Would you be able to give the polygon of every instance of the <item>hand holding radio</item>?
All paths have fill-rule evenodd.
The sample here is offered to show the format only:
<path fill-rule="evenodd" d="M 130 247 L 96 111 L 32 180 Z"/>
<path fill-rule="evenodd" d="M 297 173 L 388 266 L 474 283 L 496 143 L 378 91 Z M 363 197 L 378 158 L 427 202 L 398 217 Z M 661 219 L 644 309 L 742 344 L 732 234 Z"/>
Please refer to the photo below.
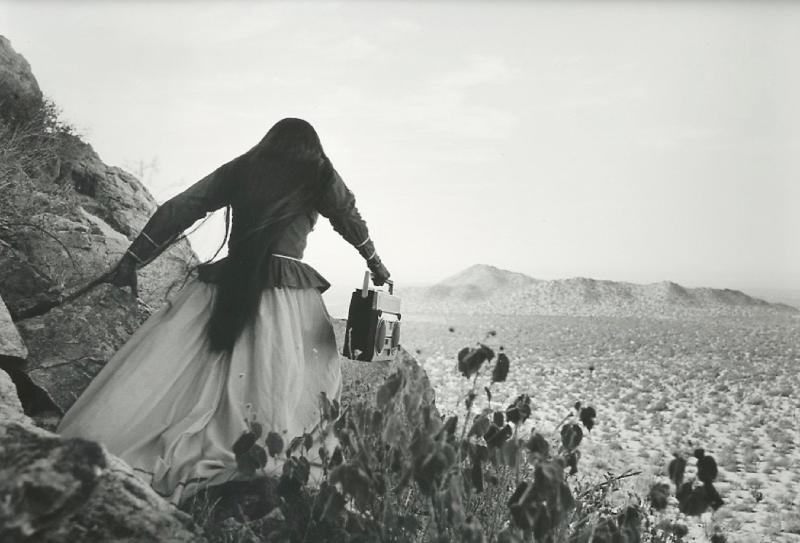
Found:
<path fill-rule="evenodd" d="M 368 268 L 372 272 L 373 282 L 376 286 L 382 286 L 389 279 L 390 275 L 389 271 L 383 264 L 377 254 L 373 241 L 368 237 L 366 240 L 357 246 L 359 253 L 366 261 Z"/>
<path fill-rule="evenodd" d="M 379 257 L 376 256 L 367 262 L 369 270 L 372 272 L 372 277 L 373 283 L 377 286 L 383 286 L 390 277 L 390 273 L 386 267 L 384 266 Z"/>

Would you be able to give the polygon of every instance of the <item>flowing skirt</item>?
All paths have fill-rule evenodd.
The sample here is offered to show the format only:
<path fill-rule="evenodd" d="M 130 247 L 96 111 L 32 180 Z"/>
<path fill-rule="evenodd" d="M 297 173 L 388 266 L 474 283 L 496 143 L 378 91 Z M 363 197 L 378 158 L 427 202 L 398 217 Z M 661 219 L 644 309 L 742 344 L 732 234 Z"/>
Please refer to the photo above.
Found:
<path fill-rule="evenodd" d="M 236 475 L 233 444 L 248 427 L 247 420 L 260 422 L 266 432 L 277 431 L 287 445 L 291 439 L 311 430 L 319 421 L 319 395 L 324 391 L 330 399 L 341 398 L 341 369 L 331 319 L 317 288 L 269 288 L 264 290 L 257 318 L 241 333 L 231 354 L 210 352 L 205 332 L 213 301 L 216 286 L 195 280 L 186 285 L 169 304 L 152 315 L 103 368 L 61 421 L 58 430 L 65 437 L 80 437 L 101 442 L 112 453 L 122 458 L 160 494 L 176 504 L 210 482 L 221 482 Z M 266 474 L 280 474 L 281 461 L 269 458 Z"/>

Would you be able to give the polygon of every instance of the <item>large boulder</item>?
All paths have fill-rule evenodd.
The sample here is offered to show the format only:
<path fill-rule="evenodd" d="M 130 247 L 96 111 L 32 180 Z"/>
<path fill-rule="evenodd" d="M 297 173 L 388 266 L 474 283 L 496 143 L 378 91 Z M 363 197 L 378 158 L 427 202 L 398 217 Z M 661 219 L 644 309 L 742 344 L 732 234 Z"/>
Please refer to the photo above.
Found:
<path fill-rule="evenodd" d="M 122 541 L 152 542 L 169 541 L 182 542 L 203 541 L 205 537 L 189 516 L 162 500 L 151 488 L 136 477 L 128 466 L 96 443 L 79 439 L 65 439 L 35 426 L 24 413 L 15 393 L 15 388 L 8 375 L 0 369 L 0 505 L 0 541 L 11 543 L 32 542 L 55 543 Z"/>
<path fill-rule="evenodd" d="M 129 244 L 139 233 L 157 207 L 155 199 L 138 179 L 122 169 L 104 164 L 89 145 L 71 136 L 65 136 L 75 140 L 65 147 L 56 179 L 57 185 L 73 187 L 74 193 L 72 197 L 76 204 L 77 222 L 89 228 L 92 237 L 80 237 L 77 246 L 86 249 L 88 240 L 94 260 L 80 266 L 81 272 L 72 278 L 73 283 L 85 282 L 117 261 Z M 153 306 L 160 306 L 165 302 L 168 291 L 183 279 L 190 267 L 199 261 L 186 240 L 177 243 L 160 257 L 142 270 L 140 274 L 140 295 L 145 302 Z"/>
<path fill-rule="evenodd" d="M 63 413 L 69 408 L 111 357 L 149 315 L 150 310 L 136 301 L 127 290 L 108 285 L 100 285 L 83 296 L 69 303 L 54 308 L 43 315 L 20 321 L 18 325 L 29 351 L 27 364 L 22 370 L 22 375 L 14 374 L 28 413 L 38 414 L 51 409 Z"/>
<path fill-rule="evenodd" d="M 42 94 L 37 82 L 32 73 L 28 62 L 20 55 L 15 52 L 8 39 L 0 35 L 0 118 L 12 120 L 20 120 L 20 114 L 24 114 L 34 105 L 42 100 Z"/>
<path fill-rule="evenodd" d="M 51 176 L 26 177 L 18 176 L 9 180 L 0 209 L 0 268 L 9 272 L 0 275 L 0 290 L 12 315 L 17 320 L 43 313 L 59 303 L 64 294 L 78 288 L 109 269 L 121 256 L 157 207 L 155 200 L 137 179 L 123 170 L 105 165 L 88 145 L 65 134 L 73 142 L 59 148 L 60 163 Z M 168 249 L 166 253 L 142 270 L 140 277 L 140 295 L 145 302 L 154 306 L 162 305 L 170 288 L 182 279 L 197 260 L 188 243 L 184 239 Z"/>

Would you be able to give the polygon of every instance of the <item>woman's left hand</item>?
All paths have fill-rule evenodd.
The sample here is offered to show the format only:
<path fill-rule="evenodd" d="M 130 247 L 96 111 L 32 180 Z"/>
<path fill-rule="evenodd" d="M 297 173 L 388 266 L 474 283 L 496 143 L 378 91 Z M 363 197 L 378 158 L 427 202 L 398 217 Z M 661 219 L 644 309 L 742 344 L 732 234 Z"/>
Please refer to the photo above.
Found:
<path fill-rule="evenodd" d="M 126 253 L 115 267 L 110 270 L 101 278 L 101 282 L 108 283 L 120 287 L 130 287 L 135 299 L 138 295 L 138 280 L 136 272 L 136 261 Z"/>
<path fill-rule="evenodd" d="M 383 264 L 377 256 L 369 261 L 368 262 L 368 266 L 372 274 L 372 281 L 377 286 L 382 286 L 390 278 L 390 274 L 387 268 Z"/>

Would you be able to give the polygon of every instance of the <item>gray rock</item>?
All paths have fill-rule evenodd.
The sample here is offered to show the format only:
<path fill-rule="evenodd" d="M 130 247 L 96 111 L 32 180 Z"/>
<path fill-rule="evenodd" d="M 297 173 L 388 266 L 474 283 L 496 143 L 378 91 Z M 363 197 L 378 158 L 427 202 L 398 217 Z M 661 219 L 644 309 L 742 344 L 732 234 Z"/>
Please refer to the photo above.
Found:
<path fill-rule="evenodd" d="M 7 39 L 0 37 L 0 123 L 31 131 L 26 148 L 13 150 L 4 160 L 13 162 L 0 169 L 3 197 L 0 201 L 0 268 L 4 272 L 0 278 L 0 291 L 14 320 L 41 314 L 58 302 L 63 293 L 72 291 L 106 271 L 117 262 L 132 239 L 137 235 L 157 207 L 156 201 L 140 181 L 122 169 L 106 165 L 89 145 L 68 131 L 60 131 L 47 124 L 24 124 L 30 110 L 41 117 L 46 109 L 37 82 L 24 58 L 12 49 Z M 197 260 L 187 241 L 181 241 L 141 272 L 140 295 L 146 303 L 156 306 L 163 304 L 170 288 L 182 279 Z"/>
<path fill-rule="evenodd" d="M 136 302 L 128 291 L 109 285 L 101 285 L 85 295 L 69 303 L 52 309 L 44 315 L 17 322 L 20 332 L 29 349 L 28 364 L 22 369 L 34 387 L 43 393 L 49 401 L 33 400 L 28 412 L 35 413 L 54 408 L 63 413 L 68 409 L 110 358 L 149 315 L 150 309 Z"/>
<path fill-rule="evenodd" d="M 7 187 L 0 210 L 7 219 L 0 222 L 0 266 L 9 272 L 0 277 L 0 291 L 15 319 L 24 318 L 47 311 L 65 293 L 80 287 L 106 271 L 116 263 L 158 206 L 139 180 L 119 169 L 106 166 L 88 145 L 77 141 L 60 151 L 65 155 L 56 178 L 43 177 L 27 181 L 18 179 Z M 140 272 L 140 295 L 145 302 L 155 307 L 163 304 L 171 287 L 182 280 L 198 259 L 185 240 L 177 243 Z M 61 187 L 60 191 L 53 191 L 54 186 Z"/>
<path fill-rule="evenodd" d="M 0 359 L 14 359 L 24 361 L 28 355 L 27 349 L 20 336 L 18 331 L 11 318 L 2 297 L 0 295 Z"/>
<path fill-rule="evenodd" d="M 14 394 L 14 386 L 7 374 L 0 369 L 0 504 L 0 541 L 9 543 L 34 542 L 57 543 L 121 541 L 173 541 L 178 542 L 203 541 L 205 537 L 189 516 L 164 501 L 145 483 L 138 479 L 127 465 L 94 442 L 78 439 L 65 439 L 35 426 L 22 412 L 21 404 Z"/>
<path fill-rule="evenodd" d="M 157 207 L 155 200 L 141 182 L 132 175 L 122 169 L 105 165 L 89 145 L 78 140 L 69 147 L 69 153 L 65 153 L 57 179 L 58 184 L 71 184 L 75 189 L 74 199 L 79 222 L 90 228 L 90 251 L 102 255 L 100 259 L 82 266 L 81 277 L 74 277 L 73 284 L 87 281 L 117 262 L 128 245 L 139 233 Z M 190 267 L 199 262 L 186 240 L 177 243 L 140 272 L 140 295 L 147 304 L 158 307 L 164 303 L 169 291 L 182 281 Z"/>
<path fill-rule="evenodd" d="M 19 422 L 28 424 L 32 424 L 31 419 L 24 414 L 22 405 L 17 395 L 16 387 L 9 375 L 0 369 L 0 424 L 8 424 L 12 422 Z"/>
<path fill-rule="evenodd" d="M 56 303 L 62 290 L 53 280 L 35 266 L 24 252 L 17 249 L 3 239 L 8 236 L 0 228 L 0 268 L 3 272 L 0 276 L 0 293 L 3 297 L 12 318 L 16 315 L 42 307 L 50 307 Z"/>
<path fill-rule="evenodd" d="M 8 39 L 0 35 L 0 118 L 16 118 L 19 113 L 28 110 L 30 104 L 42 101 L 42 94 L 37 82 L 32 73 L 29 65 L 25 58 L 14 51 Z"/>

